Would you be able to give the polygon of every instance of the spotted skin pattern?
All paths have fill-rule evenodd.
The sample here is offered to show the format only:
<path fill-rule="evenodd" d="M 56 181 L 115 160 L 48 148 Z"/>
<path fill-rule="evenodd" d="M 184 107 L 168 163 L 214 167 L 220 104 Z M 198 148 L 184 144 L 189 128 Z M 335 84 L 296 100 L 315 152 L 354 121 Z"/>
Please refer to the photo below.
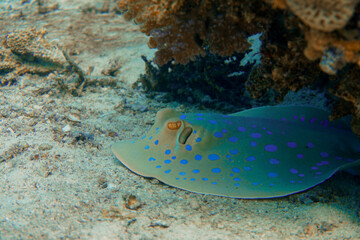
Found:
<path fill-rule="evenodd" d="M 330 122 L 328 118 L 328 113 L 316 108 L 300 106 L 278 106 L 255 108 L 230 115 L 207 113 L 197 113 L 183 114 L 171 109 L 164 109 L 158 112 L 155 123 L 148 133 L 137 141 L 116 143 L 112 146 L 112 150 L 119 160 L 132 171 L 143 176 L 156 178 L 168 185 L 194 192 L 239 198 L 270 198 L 284 196 L 306 190 L 326 180 L 339 170 L 360 164 L 360 141 L 349 129 L 346 123 L 341 120 Z"/>

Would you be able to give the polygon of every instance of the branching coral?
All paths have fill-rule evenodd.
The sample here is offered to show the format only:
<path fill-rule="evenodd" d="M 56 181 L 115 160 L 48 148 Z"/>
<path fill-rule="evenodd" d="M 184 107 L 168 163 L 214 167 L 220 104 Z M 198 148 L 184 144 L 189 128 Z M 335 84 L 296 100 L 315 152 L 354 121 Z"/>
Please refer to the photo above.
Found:
<path fill-rule="evenodd" d="M 246 37 L 265 30 L 269 19 L 266 17 L 268 8 L 263 1 L 257 0 L 253 1 L 247 0 L 242 1 L 234 0 L 220 1 L 222 0 L 151 0 L 120 0 L 117 2 L 119 9 L 123 10 L 125 19 L 129 20 L 133 19 L 136 23 L 140 24 L 141 31 L 147 34 L 150 38 L 148 44 L 150 48 L 158 48 L 154 62 L 162 65 L 173 59 L 178 63 L 186 64 L 189 60 L 193 60 L 196 55 L 204 55 L 207 47 L 211 53 L 228 56 L 236 52 L 244 52 L 249 46 Z M 255 15 L 255 13 L 263 12 L 263 15 Z"/>

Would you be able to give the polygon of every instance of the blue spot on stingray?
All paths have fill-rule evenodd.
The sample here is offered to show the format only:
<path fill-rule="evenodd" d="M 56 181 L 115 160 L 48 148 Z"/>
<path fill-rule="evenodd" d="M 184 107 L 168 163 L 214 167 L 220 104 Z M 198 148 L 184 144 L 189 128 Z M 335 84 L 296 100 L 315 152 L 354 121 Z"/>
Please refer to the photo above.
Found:
<path fill-rule="evenodd" d="M 202 155 L 197 154 L 196 156 L 195 154 L 195 160 L 200 161 L 202 159 Z"/>
<path fill-rule="evenodd" d="M 166 151 L 165 149 L 165 154 L 168 155 L 171 153 L 171 150 L 167 149 Z"/>
<path fill-rule="evenodd" d="M 272 135 L 272 132 L 271 131 L 267 131 L 267 134 Z"/>
<path fill-rule="evenodd" d="M 267 175 L 269 176 L 267 177 L 273 178 L 278 176 L 278 174 L 273 172 L 269 172 Z"/>
<path fill-rule="evenodd" d="M 298 172 L 298 170 L 296 169 L 292 169 L 294 168 L 290 169 L 290 173 L 295 174 L 299 173 Z"/>
<path fill-rule="evenodd" d="M 242 168 L 246 171 L 251 171 L 253 169 L 249 166 L 246 166 Z"/>
<path fill-rule="evenodd" d="M 236 177 L 232 179 L 235 181 L 241 181 L 241 179 Z"/>
<path fill-rule="evenodd" d="M 223 137 L 223 133 L 221 132 L 216 132 L 215 131 L 214 136 L 218 138 L 222 138 Z"/>
<path fill-rule="evenodd" d="M 203 113 L 197 113 L 196 116 L 203 116 Z"/>
<path fill-rule="evenodd" d="M 326 152 L 321 152 L 320 155 L 321 157 L 325 158 L 329 157 L 329 154 Z"/>
<path fill-rule="evenodd" d="M 208 154 L 208 159 L 212 161 L 214 161 L 220 159 L 220 157 L 216 154 L 210 154 L 209 156 Z"/>
<path fill-rule="evenodd" d="M 179 118 L 183 120 L 186 119 L 187 115 L 181 115 Z"/>
<path fill-rule="evenodd" d="M 238 138 L 237 137 L 231 137 L 228 139 L 229 141 L 230 142 L 236 143 L 238 140 Z"/>
<path fill-rule="evenodd" d="M 196 131 L 195 129 L 193 132 L 194 134 L 198 132 Z"/>
<path fill-rule="evenodd" d="M 178 174 L 182 176 L 186 175 L 186 172 L 181 172 Z"/>
<path fill-rule="evenodd" d="M 142 140 L 146 138 L 146 135 L 145 135 L 140 139 Z"/>
<path fill-rule="evenodd" d="M 221 171 L 221 169 L 219 168 L 213 168 L 211 171 L 214 173 L 220 173 Z"/>
<path fill-rule="evenodd" d="M 328 125 L 328 120 L 325 120 L 324 125 L 326 128 Z"/>
<path fill-rule="evenodd" d="M 280 161 L 276 159 L 271 159 L 269 160 L 270 164 L 277 165 L 281 162 Z"/>
<path fill-rule="evenodd" d="M 195 141 L 197 142 L 201 142 L 202 138 L 198 137 L 198 139 L 197 137 Z"/>
<path fill-rule="evenodd" d="M 165 174 L 169 174 L 171 171 L 171 169 L 164 171 Z"/>
<path fill-rule="evenodd" d="M 307 145 L 308 148 L 313 148 L 314 146 L 314 144 L 310 142 L 308 142 Z"/>
<path fill-rule="evenodd" d="M 195 178 L 191 178 L 190 181 L 195 181 L 196 179 Z"/>
<path fill-rule="evenodd" d="M 188 160 L 184 159 L 182 160 L 180 160 L 180 164 L 186 165 L 188 162 Z"/>
<path fill-rule="evenodd" d="M 152 136 L 150 136 L 149 139 L 150 140 L 154 137 Z"/>
<path fill-rule="evenodd" d="M 159 165 L 157 166 L 155 167 L 157 168 L 161 168 L 163 166 Z"/>
<path fill-rule="evenodd" d="M 253 138 L 261 138 L 262 135 L 259 133 L 252 133 L 250 136 Z"/>
<path fill-rule="evenodd" d="M 231 177 L 235 175 L 232 173 L 230 173 L 229 176 L 231 176 Z"/>
<path fill-rule="evenodd" d="M 212 124 L 217 124 L 217 121 L 215 120 L 209 120 L 209 123 Z"/>
<path fill-rule="evenodd" d="M 236 128 L 241 132 L 245 132 L 246 130 L 246 128 L 239 126 L 241 127 Z"/>
<path fill-rule="evenodd" d="M 245 159 L 248 161 L 252 161 L 256 160 L 255 156 L 250 156 Z"/>
<path fill-rule="evenodd" d="M 291 148 L 296 148 L 297 147 L 297 143 L 295 142 L 289 142 L 288 141 L 287 146 Z"/>
<path fill-rule="evenodd" d="M 270 144 L 265 146 L 265 150 L 269 152 L 274 152 L 278 150 L 278 147 L 276 145 Z"/>
<path fill-rule="evenodd" d="M 222 129 L 222 133 L 227 133 L 229 131 L 226 129 Z"/>
<path fill-rule="evenodd" d="M 255 186 L 260 184 L 260 182 L 252 182 L 252 186 L 253 184 Z"/>
<path fill-rule="evenodd" d="M 239 153 L 239 150 L 235 149 L 229 151 L 231 155 L 232 154 L 235 155 Z"/>
<path fill-rule="evenodd" d="M 217 185 L 219 183 L 215 182 L 212 182 L 213 185 Z"/>
<path fill-rule="evenodd" d="M 204 119 L 201 117 L 199 117 L 194 120 L 202 121 Z"/>
<path fill-rule="evenodd" d="M 170 157 L 174 160 L 176 159 L 176 156 L 174 156 Z"/>
<path fill-rule="evenodd" d="M 160 140 L 155 140 L 154 144 L 157 145 L 158 145 L 159 141 Z"/>
<path fill-rule="evenodd" d="M 147 144 L 144 148 L 146 149 L 144 150 L 148 150 L 150 148 Z"/>
<path fill-rule="evenodd" d="M 192 149 L 191 145 L 186 145 L 185 148 L 186 150 L 191 151 Z"/>
<path fill-rule="evenodd" d="M 256 147 L 257 146 L 257 142 L 253 141 L 251 142 L 250 143 L 251 148 L 252 147 Z"/>
<path fill-rule="evenodd" d="M 149 157 L 148 161 L 152 162 L 150 161 L 156 161 L 156 159 L 152 157 Z"/>
<path fill-rule="evenodd" d="M 226 158 L 231 159 L 232 157 L 232 156 L 228 154 L 227 153 Z"/>
<path fill-rule="evenodd" d="M 299 177 L 304 177 L 306 175 L 302 174 L 298 174 Z"/>
<path fill-rule="evenodd" d="M 235 173 L 239 173 L 240 171 L 240 169 L 236 167 L 232 168 L 232 171 Z"/>
<path fill-rule="evenodd" d="M 235 183 L 234 186 L 240 186 L 240 184 L 239 183 Z"/>
<path fill-rule="evenodd" d="M 163 161 L 165 162 L 164 163 L 166 164 L 170 164 L 171 162 L 171 160 L 167 159 Z"/>
<path fill-rule="evenodd" d="M 191 171 L 194 173 L 199 173 L 201 171 L 199 169 L 195 169 Z"/>
<path fill-rule="evenodd" d="M 202 178 L 203 181 L 208 181 L 208 178 Z"/>
<path fill-rule="evenodd" d="M 305 157 L 304 156 L 303 154 L 297 154 L 297 158 L 301 159 Z"/>
<path fill-rule="evenodd" d="M 318 170 L 320 168 L 316 167 L 311 167 L 312 170 Z"/>

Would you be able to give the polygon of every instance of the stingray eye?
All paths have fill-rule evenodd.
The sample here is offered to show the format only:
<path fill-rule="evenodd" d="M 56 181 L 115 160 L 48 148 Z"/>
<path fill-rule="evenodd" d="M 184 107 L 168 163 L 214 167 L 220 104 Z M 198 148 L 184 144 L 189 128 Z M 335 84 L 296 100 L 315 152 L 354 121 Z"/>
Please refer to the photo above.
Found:
<path fill-rule="evenodd" d="M 168 129 L 172 130 L 176 130 L 180 128 L 182 124 L 182 122 L 180 121 L 176 121 L 172 122 L 168 122 L 167 125 Z"/>

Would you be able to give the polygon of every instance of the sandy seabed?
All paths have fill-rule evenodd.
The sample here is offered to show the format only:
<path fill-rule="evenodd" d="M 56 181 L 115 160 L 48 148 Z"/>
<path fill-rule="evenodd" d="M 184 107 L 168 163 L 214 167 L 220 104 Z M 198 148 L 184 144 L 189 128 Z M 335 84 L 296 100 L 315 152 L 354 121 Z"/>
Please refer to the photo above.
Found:
<path fill-rule="evenodd" d="M 344 173 L 338 173 L 328 181 L 306 192 L 283 198 L 263 200 L 244 200 L 197 194 L 170 187 L 156 180 L 140 177 L 122 166 L 110 150 L 111 144 L 117 141 L 135 139 L 143 135 L 150 127 L 158 110 L 165 107 L 171 107 L 190 112 L 199 111 L 194 107 L 148 99 L 140 92 L 132 89 L 131 85 L 144 71 L 144 64 L 140 56 L 145 55 L 151 58 L 154 51 L 147 48 L 147 39 L 134 24 L 125 22 L 120 15 L 112 12 L 96 13 L 94 9 L 103 7 L 102 1 L 79 0 L 47 1 L 48 6 L 59 2 L 59 8 L 46 14 L 37 14 L 35 1 L 13 1 L 0 2 L 0 33 L 2 38 L 13 31 L 33 27 L 46 29 L 48 40 L 56 41 L 60 46 L 79 52 L 72 59 L 84 70 L 94 65 L 90 78 L 95 79 L 116 60 L 122 65 L 115 78 L 117 84 L 88 86 L 79 98 L 55 88 L 39 95 L 38 90 L 54 84 L 52 77 L 27 74 L 16 77 L 16 82 L 0 87 L 0 239 L 185 239 L 360 239 L 360 178 Z"/>

